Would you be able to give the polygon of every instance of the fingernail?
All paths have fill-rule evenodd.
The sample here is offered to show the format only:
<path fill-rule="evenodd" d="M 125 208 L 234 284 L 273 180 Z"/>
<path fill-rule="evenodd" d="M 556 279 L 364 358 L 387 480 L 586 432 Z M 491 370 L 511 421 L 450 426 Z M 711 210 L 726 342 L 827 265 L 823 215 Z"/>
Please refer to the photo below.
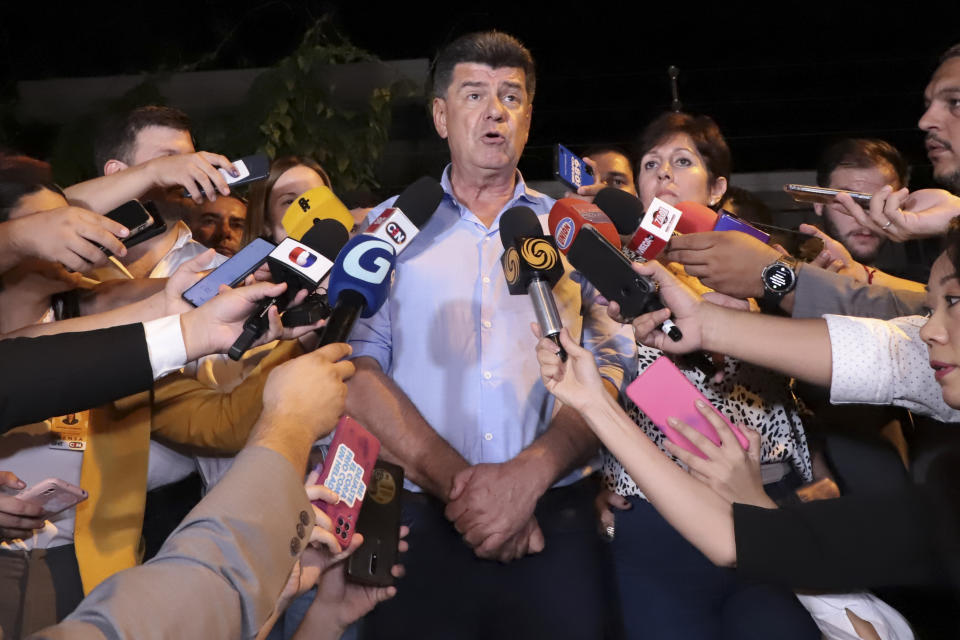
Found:
<path fill-rule="evenodd" d="M 704 408 L 706 407 L 705 403 L 701 400 L 697 399 L 695 402 L 695 405 L 699 408 Z"/>
<path fill-rule="evenodd" d="M 233 169 L 230 173 L 232 177 L 237 177 L 239 176 L 239 172 L 237 169 Z"/>
<path fill-rule="evenodd" d="M 21 480 L 18 480 L 16 484 L 16 488 L 21 489 L 25 488 L 26 486 L 25 482 Z"/>
<path fill-rule="evenodd" d="M 672 417 L 668 417 L 667 419 L 667 423 L 671 426 L 676 426 L 679 422 L 676 418 Z"/>

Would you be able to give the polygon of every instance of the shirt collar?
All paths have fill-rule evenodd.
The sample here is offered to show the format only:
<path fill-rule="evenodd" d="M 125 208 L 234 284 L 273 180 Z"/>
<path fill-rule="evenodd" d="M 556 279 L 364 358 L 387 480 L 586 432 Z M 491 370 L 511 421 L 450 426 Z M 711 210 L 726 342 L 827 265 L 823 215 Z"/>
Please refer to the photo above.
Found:
<path fill-rule="evenodd" d="M 505 210 L 524 202 L 531 204 L 538 204 L 543 197 L 541 193 L 528 187 L 525 182 L 520 171 L 515 169 L 516 183 L 513 197 L 504 209 Z M 462 218 L 467 210 L 457 199 L 453 191 L 450 175 L 452 162 L 445 167 L 442 175 L 440 184 L 446 197 L 453 203 L 458 206 Z"/>

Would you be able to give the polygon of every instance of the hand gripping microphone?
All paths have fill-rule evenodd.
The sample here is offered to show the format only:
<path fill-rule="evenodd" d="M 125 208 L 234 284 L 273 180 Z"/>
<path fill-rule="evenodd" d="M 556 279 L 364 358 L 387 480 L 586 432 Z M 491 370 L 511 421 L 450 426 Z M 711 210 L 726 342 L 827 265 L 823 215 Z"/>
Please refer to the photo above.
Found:
<path fill-rule="evenodd" d="M 721 231 L 734 230 L 742 232 L 757 238 L 766 244 L 770 238 L 769 234 L 757 229 L 738 217 L 724 210 L 720 210 L 719 214 L 700 203 L 689 201 L 678 203 L 677 208 L 683 213 L 676 228 L 679 233 L 693 233 L 707 231 Z"/>
<path fill-rule="evenodd" d="M 398 256 L 412 241 L 421 228 L 437 209 L 443 197 L 443 191 L 439 183 L 431 177 L 423 176 L 404 190 L 399 196 L 392 207 L 386 209 L 371 223 L 364 233 L 390 243 Z"/>
<path fill-rule="evenodd" d="M 630 260 L 589 222 L 579 214 L 578 207 L 571 206 L 572 199 L 561 199 L 556 202 L 549 216 L 551 232 L 555 233 L 562 223 L 568 219 L 573 221 L 571 236 L 562 248 L 571 264 L 609 300 L 616 301 L 621 309 L 621 314 L 629 319 L 664 307 L 658 294 L 658 287 L 654 281 L 633 271 Z M 662 324 L 663 331 L 675 341 L 682 339 L 682 331 L 669 319 Z"/>
<path fill-rule="evenodd" d="M 551 289 L 565 273 L 562 261 L 552 238 L 544 235 L 539 219 L 529 207 L 516 206 L 502 214 L 499 227 L 500 237 L 505 250 L 500 260 L 510 295 L 529 295 L 543 336 L 548 338 L 557 345 L 561 359 L 566 360 L 566 353 L 560 345 L 559 335 L 562 325 Z"/>
<path fill-rule="evenodd" d="M 377 312 L 389 296 L 396 265 L 396 254 L 392 245 L 383 240 L 362 234 L 351 239 L 343 248 L 333 266 L 328 286 L 328 299 L 333 301 L 333 307 L 328 321 L 320 337 L 320 346 L 337 342 L 346 342 L 358 317 L 369 318 Z"/>
<path fill-rule="evenodd" d="M 282 312 L 301 288 L 315 290 L 333 267 L 333 260 L 348 241 L 348 233 L 341 223 L 333 219 L 321 219 L 314 223 L 299 242 L 289 237 L 285 239 L 268 255 L 267 260 L 274 282 L 287 282 L 287 289 L 278 297 L 265 300 L 244 324 L 244 329 L 229 351 L 230 358 L 237 361 L 266 329 L 269 307 L 275 304 Z"/>

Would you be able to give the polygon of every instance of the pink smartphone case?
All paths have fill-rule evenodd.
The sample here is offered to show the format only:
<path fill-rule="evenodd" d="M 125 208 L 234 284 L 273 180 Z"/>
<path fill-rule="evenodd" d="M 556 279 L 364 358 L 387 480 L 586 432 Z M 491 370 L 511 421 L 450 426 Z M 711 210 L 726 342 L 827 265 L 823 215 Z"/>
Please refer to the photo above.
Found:
<path fill-rule="evenodd" d="M 703 458 L 708 457 L 682 435 L 667 424 L 667 418 L 672 417 L 680 420 L 691 426 L 720 447 L 721 441 L 713 425 L 699 413 L 694 402 L 699 399 L 712 408 L 711 404 L 705 397 L 679 370 L 667 357 L 661 356 L 635 379 L 626 389 L 626 394 L 674 444 Z M 717 412 L 733 432 L 741 445 L 745 450 L 749 448 L 749 442 L 737 426 L 732 424 L 722 413 Z"/>
<path fill-rule="evenodd" d="M 21 491 L 16 497 L 21 500 L 36 505 L 43 509 L 46 516 L 51 516 L 74 506 L 88 497 L 88 492 L 65 481 L 54 478 L 49 478 Z"/>
<path fill-rule="evenodd" d="M 369 485 L 380 447 L 380 441 L 357 422 L 348 416 L 343 416 L 338 423 L 334 436 L 316 483 L 327 487 L 339 495 L 340 501 L 336 504 L 330 504 L 321 500 L 312 503 L 329 516 L 333 522 L 335 533 L 338 537 L 343 548 L 348 546 L 353 536 L 364 496 Z"/>

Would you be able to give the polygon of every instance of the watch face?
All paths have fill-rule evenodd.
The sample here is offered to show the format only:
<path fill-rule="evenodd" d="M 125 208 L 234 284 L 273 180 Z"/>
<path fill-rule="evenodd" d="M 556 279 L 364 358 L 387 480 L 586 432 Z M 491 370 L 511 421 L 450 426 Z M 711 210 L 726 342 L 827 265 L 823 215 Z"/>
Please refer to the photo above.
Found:
<path fill-rule="evenodd" d="M 778 262 L 767 267 L 763 273 L 763 279 L 766 286 L 769 290 L 775 293 L 787 293 L 792 289 L 796 276 L 794 272 L 787 266 Z"/>

